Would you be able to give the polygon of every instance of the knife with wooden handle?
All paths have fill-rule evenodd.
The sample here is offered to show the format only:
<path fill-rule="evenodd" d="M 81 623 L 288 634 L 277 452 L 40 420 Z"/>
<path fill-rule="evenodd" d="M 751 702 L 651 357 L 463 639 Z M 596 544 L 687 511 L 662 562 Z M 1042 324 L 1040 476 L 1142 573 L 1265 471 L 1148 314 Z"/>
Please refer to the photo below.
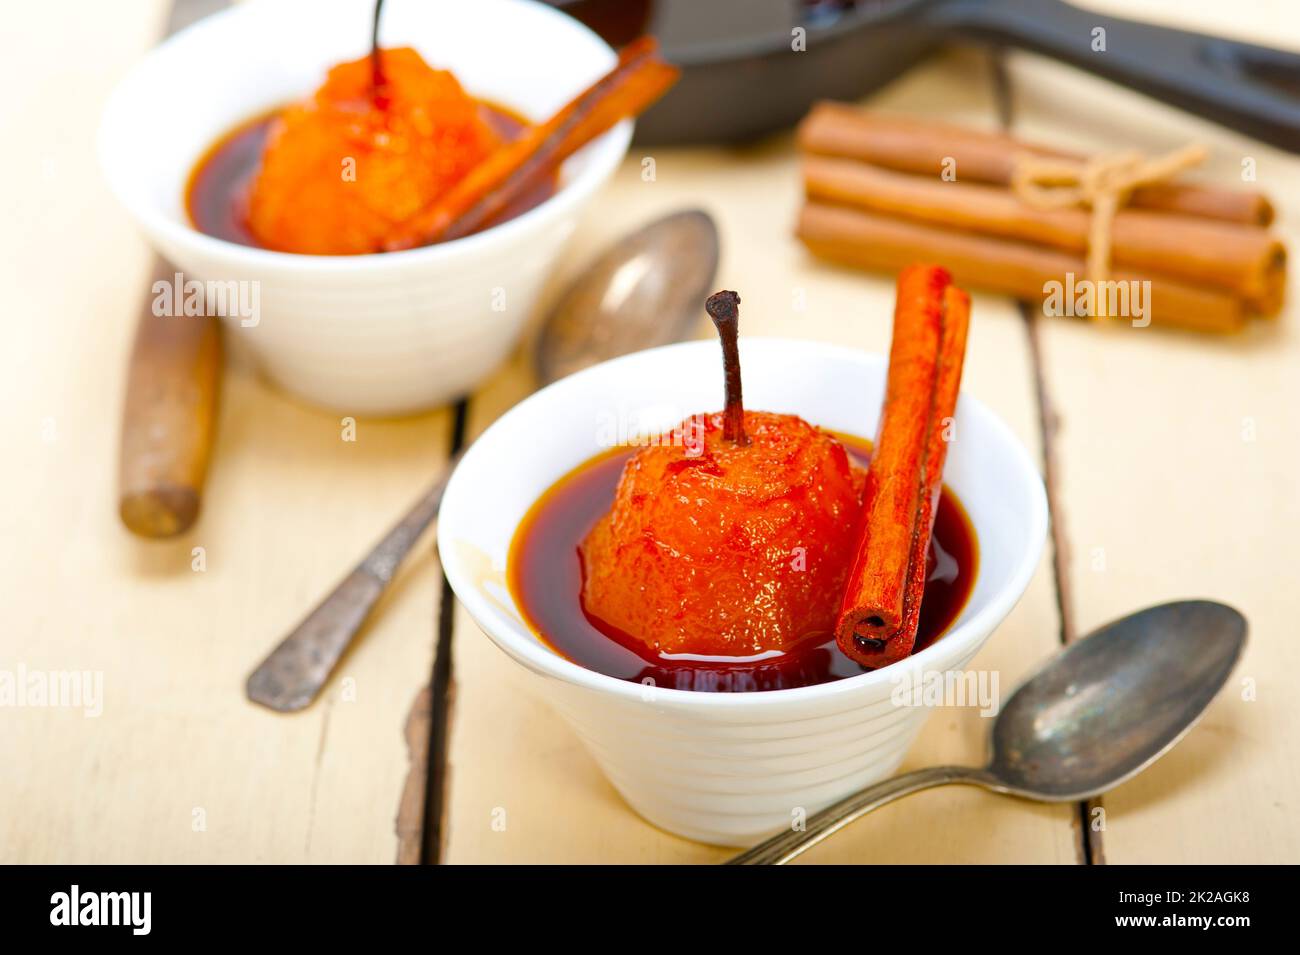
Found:
<path fill-rule="evenodd" d="M 191 528 L 197 516 L 213 440 L 222 358 L 219 318 L 212 316 L 156 315 L 147 301 L 138 323 L 128 371 L 119 460 L 119 515 L 128 529 L 141 536 L 155 538 L 174 536 Z M 172 284 L 174 272 L 163 259 L 156 260 L 155 278 Z"/>
<path fill-rule="evenodd" d="M 214 316 L 156 315 L 152 290 L 139 318 L 128 371 L 119 456 L 119 515 L 128 529 L 141 536 L 155 538 L 174 536 L 188 530 L 197 518 L 213 439 L 222 354 L 219 319 Z M 167 36 L 227 4 L 226 0 L 176 0 L 167 23 Z M 161 258 L 155 259 L 151 289 L 157 280 L 172 285 L 177 271 Z"/>

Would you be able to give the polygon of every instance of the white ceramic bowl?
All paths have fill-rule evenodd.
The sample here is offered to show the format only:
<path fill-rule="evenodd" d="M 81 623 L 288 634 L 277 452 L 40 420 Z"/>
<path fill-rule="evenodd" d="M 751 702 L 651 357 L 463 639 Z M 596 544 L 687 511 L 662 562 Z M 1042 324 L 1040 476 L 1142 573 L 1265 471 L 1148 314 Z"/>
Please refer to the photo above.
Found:
<path fill-rule="evenodd" d="M 699 841 L 730 845 L 747 844 L 788 825 L 799 808 L 809 813 L 894 771 L 923 723 L 927 710 L 892 703 L 902 666 L 942 672 L 964 667 L 1021 597 L 1039 561 L 1047 527 L 1046 496 L 1035 464 L 1004 423 L 968 394 L 961 397 L 945 477 L 968 511 L 977 535 L 981 562 L 970 600 L 951 631 L 904 663 L 841 681 L 811 687 L 754 693 L 718 694 L 651 688 L 592 672 L 555 654 L 529 630 L 501 579 L 511 539 L 524 513 L 556 480 L 598 452 L 614 421 L 652 433 L 667 429 L 689 414 L 720 408 L 722 387 L 719 345 L 704 340 L 646 351 L 605 363 L 557 382 L 514 407 L 473 443 L 449 484 L 439 517 L 438 542 L 444 569 L 457 596 L 490 640 L 534 675 L 533 683 L 565 717 L 632 808 L 659 827 Z M 740 343 L 747 407 L 795 414 L 828 429 L 867 436 L 874 435 L 887 370 L 883 358 L 849 349 L 802 341 L 746 338 Z"/>
<path fill-rule="evenodd" d="M 391 254 L 336 257 L 284 254 L 241 246 L 198 233 L 187 220 L 183 192 L 194 163 L 215 140 L 238 123 L 287 102 L 310 95 L 332 65 L 367 52 L 373 0 L 257 0 L 202 20 L 151 51 L 114 91 L 100 130 L 100 159 L 110 186 L 159 252 L 177 265 L 189 280 L 258 282 L 260 320 L 253 328 L 233 319 L 227 328 L 246 342 L 267 375 L 282 387 L 313 402 L 356 414 L 402 413 L 438 404 L 467 392 L 505 358 L 516 341 L 552 263 L 574 228 L 579 211 L 618 166 L 630 140 L 632 124 L 627 120 L 571 158 L 562 169 L 560 191 L 541 206 L 483 233 L 431 247 Z M 385 46 L 412 45 L 434 66 L 451 69 L 470 92 L 540 121 L 612 66 L 616 55 L 600 38 L 572 19 L 545 6 L 518 0 L 390 0 L 385 6 L 381 37 Z"/>

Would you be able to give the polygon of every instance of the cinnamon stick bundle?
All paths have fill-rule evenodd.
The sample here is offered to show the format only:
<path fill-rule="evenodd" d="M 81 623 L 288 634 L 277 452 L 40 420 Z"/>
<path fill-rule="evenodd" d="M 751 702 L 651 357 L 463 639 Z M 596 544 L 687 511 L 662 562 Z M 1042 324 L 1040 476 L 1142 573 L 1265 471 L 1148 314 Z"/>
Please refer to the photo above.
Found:
<path fill-rule="evenodd" d="M 823 102 L 816 104 L 799 126 L 797 137 L 800 148 L 807 153 L 856 159 L 904 172 L 938 176 L 946 158 L 954 159 L 959 180 L 1009 186 L 1019 157 L 1023 155 L 1081 160 L 1078 154 L 1019 140 L 1008 135 L 865 111 L 847 104 Z M 1174 182 L 1144 186 L 1134 191 L 1129 204 L 1133 207 L 1267 227 L 1273 221 L 1274 211 L 1268 198 L 1258 191 L 1227 189 L 1193 183 Z"/>
<path fill-rule="evenodd" d="M 1066 314 L 1077 314 L 1069 306 L 1071 284 L 1069 274 L 1082 278 L 1086 269 L 1084 257 L 1033 244 L 1019 242 L 821 203 L 809 201 L 801 212 L 795 232 L 812 254 L 845 265 L 872 270 L 895 271 L 921 258 L 942 261 L 958 282 L 1005 294 L 1042 306 L 1050 293 L 1044 290 L 1048 282 L 1060 282 Z M 1115 270 L 1110 278 L 1133 289 L 1132 282 L 1150 281 L 1150 296 L 1145 308 L 1152 325 L 1215 332 L 1232 332 L 1242 328 L 1250 314 L 1243 300 L 1226 293 L 1158 276 Z"/>
<path fill-rule="evenodd" d="M 911 265 L 900 272 L 884 405 L 867 476 L 857 549 L 836 626 L 836 641 L 843 653 L 865 666 L 878 668 L 909 656 L 915 644 L 927 571 L 927 561 L 947 450 L 948 426 L 955 414 L 969 323 L 969 297 L 954 285 L 947 270 L 934 266 Z"/>
<path fill-rule="evenodd" d="M 1007 188 L 914 175 L 851 160 L 810 155 L 804 162 L 804 180 L 807 197 L 931 224 L 1044 245 L 1083 256 L 1087 248 L 1090 214 L 1082 208 L 1039 209 L 1025 204 Z M 1111 261 L 1113 266 L 1173 277 L 1191 284 L 1211 286 L 1241 298 L 1250 309 L 1273 315 L 1281 308 L 1284 293 L 1286 253 L 1282 243 L 1262 227 L 1194 216 L 1125 209 L 1115 215 L 1111 228 Z"/>
<path fill-rule="evenodd" d="M 524 137 L 493 154 L 471 171 L 385 245 L 385 251 L 395 251 L 457 238 L 471 233 L 487 223 L 571 155 L 625 118 L 637 116 L 661 97 L 675 83 L 680 71 L 659 57 L 657 40 L 646 35 L 622 48 L 617 66 L 556 112 L 547 122 L 530 130 Z"/>

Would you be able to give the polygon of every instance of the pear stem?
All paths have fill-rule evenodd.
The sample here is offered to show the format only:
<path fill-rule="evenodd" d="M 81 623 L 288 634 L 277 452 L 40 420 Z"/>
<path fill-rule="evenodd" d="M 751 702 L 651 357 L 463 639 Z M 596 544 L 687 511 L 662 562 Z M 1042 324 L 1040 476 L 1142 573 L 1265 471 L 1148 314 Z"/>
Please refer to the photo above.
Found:
<path fill-rule="evenodd" d="M 744 417 L 740 363 L 738 349 L 738 307 L 741 297 L 734 291 L 724 290 L 711 295 L 704 305 L 719 334 L 722 346 L 725 380 L 724 439 L 741 446 L 749 445 L 749 439 L 744 430 Z"/>
<path fill-rule="evenodd" d="M 379 38 L 379 31 L 381 16 L 384 0 L 376 0 L 374 11 L 372 29 L 372 41 L 370 57 L 371 64 L 372 96 L 377 107 L 381 109 L 385 108 L 387 104 L 387 97 L 385 92 L 386 80 L 383 69 Z"/>

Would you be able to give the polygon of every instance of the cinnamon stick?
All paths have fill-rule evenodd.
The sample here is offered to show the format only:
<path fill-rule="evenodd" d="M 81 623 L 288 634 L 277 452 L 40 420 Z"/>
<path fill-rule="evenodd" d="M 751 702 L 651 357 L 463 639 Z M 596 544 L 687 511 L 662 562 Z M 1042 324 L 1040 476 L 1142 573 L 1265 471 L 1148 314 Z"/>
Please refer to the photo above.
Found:
<path fill-rule="evenodd" d="M 946 158 L 955 159 L 958 180 L 1009 186 L 1018 157 L 1023 154 L 1080 160 L 1081 155 L 1024 141 L 1003 134 L 872 112 L 842 103 L 823 102 L 816 104 L 799 126 L 797 135 L 800 148 L 807 153 L 856 159 L 897 170 L 939 176 Z M 1273 208 L 1266 196 L 1254 190 L 1233 190 L 1193 183 L 1174 182 L 1141 187 L 1134 192 L 1128 204 L 1133 207 L 1266 227 L 1273 221 Z"/>
<path fill-rule="evenodd" d="M 948 444 L 948 426 L 955 414 L 969 323 L 969 297 L 954 285 L 947 270 L 934 266 L 911 265 L 900 272 L 884 404 L 867 477 L 858 543 L 836 626 L 836 642 L 844 653 L 864 666 L 878 668 L 909 656 L 915 643 L 927 571 L 926 566 Z"/>
<path fill-rule="evenodd" d="M 880 213 L 1006 238 L 1044 244 L 1081 255 L 1087 250 L 1090 213 L 1081 208 L 1038 209 L 1026 204 L 1007 188 L 904 173 L 852 160 L 810 155 L 804 162 L 804 179 L 807 196 Z M 1115 215 L 1111 228 L 1111 264 L 1182 279 L 1192 284 L 1213 286 L 1243 299 L 1250 308 L 1269 315 L 1279 312 L 1284 294 L 1286 253 L 1282 243 L 1262 227 L 1171 213 L 1124 209 Z"/>
<path fill-rule="evenodd" d="M 388 252 L 459 238 L 482 228 L 569 156 L 625 118 L 637 116 L 657 100 L 675 83 L 680 71 L 661 59 L 656 39 L 646 35 L 621 49 L 617 66 L 559 110 L 547 122 L 530 130 L 523 138 L 499 150 L 475 168 L 384 245 Z"/>
<path fill-rule="evenodd" d="M 1032 244 L 949 229 L 818 202 L 807 202 L 801 212 L 795 234 L 813 254 L 837 263 L 874 270 L 896 271 L 921 258 L 942 261 L 958 282 L 1013 296 L 1042 308 L 1048 296 L 1045 284 L 1058 281 L 1068 290 L 1070 273 L 1080 280 L 1087 275 L 1083 257 Z M 1111 281 L 1127 283 L 1150 281 L 1150 296 L 1145 306 L 1152 325 L 1218 332 L 1234 332 L 1243 327 L 1249 313 L 1242 300 L 1230 295 L 1154 274 L 1141 275 L 1119 269 L 1111 273 Z"/>

